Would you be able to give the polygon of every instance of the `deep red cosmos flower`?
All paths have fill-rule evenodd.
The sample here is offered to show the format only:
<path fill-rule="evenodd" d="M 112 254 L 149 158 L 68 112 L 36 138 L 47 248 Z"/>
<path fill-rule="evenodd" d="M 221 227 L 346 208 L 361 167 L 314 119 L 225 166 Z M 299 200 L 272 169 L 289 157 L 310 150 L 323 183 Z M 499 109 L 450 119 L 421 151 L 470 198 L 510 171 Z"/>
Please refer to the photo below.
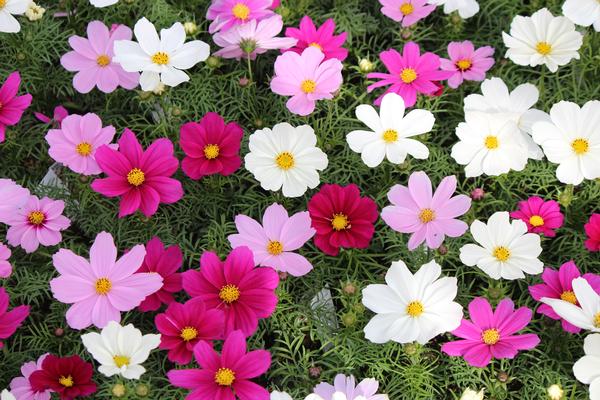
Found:
<path fill-rule="evenodd" d="M 60 357 L 50 354 L 43 361 L 41 370 L 37 370 L 30 375 L 30 381 L 33 391 L 42 392 L 48 390 L 58 393 L 61 400 L 71 400 L 77 397 L 86 397 L 96 392 L 97 388 L 96 383 L 92 381 L 93 369 L 92 364 L 86 362 L 76 355 L 65 357 Z"/>
<path fill-rule="evenodd" d="M 350 248 L 367 248 L 374 233 L 374 223 L 378 216 L 377 204 L 369 197 L 361 197 L 359 188 L 354 183 L 343 187 L 336 184 L 327 184 L 322 187 L 320 191 L 311 198 L 308 204 L 308 209 L 312 222 L 312 226 L 317 232 L 314 238 L 316 246 L 326 254 L 336 256 L 339 252 L 339 247 Z"/>

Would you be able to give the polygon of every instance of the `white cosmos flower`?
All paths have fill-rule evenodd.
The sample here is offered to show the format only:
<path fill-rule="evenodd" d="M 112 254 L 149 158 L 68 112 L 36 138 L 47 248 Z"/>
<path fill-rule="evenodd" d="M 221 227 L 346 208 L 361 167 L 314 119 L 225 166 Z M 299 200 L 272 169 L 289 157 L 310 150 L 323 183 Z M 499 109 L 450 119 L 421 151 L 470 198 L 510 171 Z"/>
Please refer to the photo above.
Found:
<path fill-rule="evenodd" d="M 600 32 L 600 1 L 596 0 L 566 0 L 562 7 L 563 14 L 576 24 L 587 27 L 593 25 L 594 29 Z"/>
<path fill-rule="evenodd" d="M 273 391 L 270 395 L 270 400 L 293 400 L 292 398 L 289 394 L 285 392 Z"/>
<path fill-rule="evenodd" d="M 576 362 L 573 366 L 573 372 L 577 380 L 590 386 L 589 390 L 590 400 L 600 400 L 600 334 L 591 334 L 586 337 L 584 341 L 584 351 L 585 355 Z"/>
<path fill-rule="evenodd" d="M 0 32 L 11 33 L 15 33 L 19 32 L 21 28 L 20 24 L 13 15 L 21 15 L 25 13 L 33 0 L 5 0 L 0 2 Z"/>
<path fill-rule="evenodd" d="M 90 3 L 94 6 L 98 8 L 104 7 L 116 4 L 120 0 L 90 0 Z"/>
<path fill-rule="evenodd" d="M 527 163 L 529 153 L 527 144 L 520 130 L 514 120 L 508 116 L 500 113 L 493 114 L 478 112 L 466 112 L 465 117 L 465 122 L 460 123 L 456 129 L 456 135 L 461 140 L 452 147 L 451 155 L 458 164 L 465 165 L 465 173 L 468 178 L 483 175 L 496 176 L 507 173 L 511 170 L 520 171 L 524 169 Z"/>
<path fill-rule="evenodd" d="M 482 95 L 472 94 L 467 96 L 464 100 L 464 114 L 475 111 L 494 114 L 498 114 L 514 121 L 520 129 L 523 138 L 527 145 L 529 158 L 536 159 L 542 159 L 543 153 L 539 147 L 530 136 L 532 132 L 532 125 L 536 122 L 550 119 L 545 112 L 532 108 L 539 98 L 539 91 L 535 85 L 528 83 L 522 84 L 518 86 L 510 93 L 508 87 L 502 79 L 494 77 L 486 80 L 481 84 Z"/>
<path fill-rule="evenodd" d="M 261 184 L 262 189 L 275 191 L 282 189 L 284 197 L 297 197 L 303 195 L 308 188 L 312 189 L 318 186 L 320 182 L 318 171 L 324 170 L 328 164 L 327 155 L 316 146 L 317 138 L 312 128 L 306 124 L 295 128 L 287 123 L 278 123 L 271 129 L 267 128 L 257 131 L 249 137 L 249 152 L 245 157 L 245 166 Z"/>
<path fill-rule="evenodd" d="M 356 130 L 349 133 L 346 138 L 351 149 L 355 152 L 360 153 L 364 163 L 371 168 L 379 165 L 385 157 L 394 164 L 403 163 L 408 153 L 418 159 L 426 159 L 429 155 L 429 150 L 423 143 L 410 137 L 431 131 L 435 121 L 433 114 L 427 110 L 417 109 L 412 110 L 405 116 L 405 105 L 402 97 L 394 93 L 387 93 L 381 103 L 380 114 L 370 105 L 359 105 L 356 109 L 356 117 L 371 129 L 370 131 L 362 130 Z"/>
<path fill-rule="evenodd" d="M 131 324 L 123 326 L 114 321 L 110 321 L 106 327 L 102 329 L 101 333 L 88 333 L 81 336 L 82 341 L 87 350 L 101 365 L 98 370 L 103 374 L 108 377 L 115 375 L 120 375 L 127 379 L 139 379 L 142 374 L 146 371 L 144 367 L 139 365 L 147 359 L 151 350 L 157 348 L 160 342 L 160 334 L 152 334 L 142 335 L 141 331 L 137 329 Z"/>
<path fill-rule="evenodd" d="M 441 277 L 441 267 L 433 260 L 423 266 L 413 275 L 402 260 L 393 263 L 385 276 L 386 284 L 376 284 L 368 285 L 362 292 L 363 296 L 362 303 L 376 314 L 364 328 L 365 337 L 373 343 L 384 343 L 390 341 L 401 343 L 409 343 L 415 341 L 424 344 L 439 334 L 454 330 L 460 325 L 463 315 L 462 306 L 453 301 L 457 294 L 457 279 L 453 277 Z"/>
<path fill-rule="evenodd" d="M 137 42 L 126 40 L 119 40 L 114 42 L 114 50 L 115 56 L 113 60 L 119 63 L 126 72 L 141 72 L 140 83 L 142 90 L 147 91 L 155 90 L 162 83 L 168 86 L 174 87 L 189 80 L 189 76 L 183 71 L 192 67 L 198 63 L 207 59 L 210 54 L 209 45 L 200 40 L 196 40 L 185 43 L 186 35 L 183 25 L 178 22 L 167 29 L 162 29 L 159 36 L 154 25 L 144 17 L 135 24 L 134 31 Z"/>
<path fill-rule="evenodd" d="M 475 0 L 429 0 L 427 3 L 437 5 L 444 5 L 444 13 L 449 14 L 457 10 L 461 18 L 466 19 L 471 17 L 478 13 L 480 9 L 479 3 Z"/>
<path fill-rule="evenodd" d="M 548 298 L 544 297 L 539 300 L 548 305 L 562 318 L 572 324 L 582 329 L 589 330 L 595 332 L 600 332 L 600 296 L 584 278 L 580 277 L 573 280 L 572 284 L 574 293 L 577 300 L 578 305 L 569 302 L 561 299 Z"/>
<path fill-rule="evenodd" d="M 6 389 L 4 389 L 0 394 L 0 400 L 16 400 L 16 397 L 10 392 Z"/>
<path fill-rule="evenodd" d="M 363 395 L 356 396 L 352 398 L 348 398 L 345 393 L 341 392 L 336 392 L 331 396 L 331 400 L 367 400 L 366 397 L 362 396 Z M 307 400 L 325 400 L 320 396 L 314 393 L 309 395 L 304 399 Z"/>
<path fill-rule="evenodd" d="M 582 44 L 583 35 L 575 30 L 574 24 L 567 18 L 563 16 L 554 17 L 548 9 L 544 8 L 534 13 L 531 17 L 515 16 L 511 24 L 510 35 L 503 32 L 503 39 L 508 50 L 506 54 L 515 64 L 532 66 L 533 67 L 544 64 L 552 72 L 556 72 L 559 66 L 567 65 L 571 59 L 580 59 L 578 51 Z"/>
<path fill-rule="evenodd" d="M 465 265 L 470 266 L 476 265 L 493 279 L 506 279 L 511 280 L 525 278 L 524 273 L 531 274 L 540 274 L 543 270 L 543 264 L 538 258 L 542 251 L 539 234 L 527 233 L 527 225 L 520 220 L 509 221 L 509 212 L 496 212 L 488 220 L 486 224 L 476 219 L 471 225 L 470 230 L 474 240 L 480 245 L 472 244 L 463 245 L 460 250 L 460 259 Z"/>
<path fill-rule="evenodd" d="M 562 101 L 552 106 L 550 113 L 550 121 L 536 122 L 533 127 L 533 140 L 541 145 L 547 158 L 551 162 L 559 164 L 556 173 L 558 180 L 564 183 L 578 185 L 585 179 L 595 179 L 600 177 L 600 101 L 589 101 L 580 108 L 576 103 Z"/>
<path fill-rule="evenodd" d="M 460 400 L 483 400 L 484 398 L 484 389 L 482 389 L 478 392 L 472 389 L 468 388 L 462 393 Z"/>

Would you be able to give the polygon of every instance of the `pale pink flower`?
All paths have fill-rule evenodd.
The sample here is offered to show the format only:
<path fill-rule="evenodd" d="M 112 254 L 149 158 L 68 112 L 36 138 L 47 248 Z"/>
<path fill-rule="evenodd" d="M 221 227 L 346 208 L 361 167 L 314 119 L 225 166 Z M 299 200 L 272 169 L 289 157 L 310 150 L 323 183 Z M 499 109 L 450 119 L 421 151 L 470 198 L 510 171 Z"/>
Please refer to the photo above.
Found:
<path fill-rule="evenodd" d="M 0 278 L 7 278 L 11 275 L 12 271 L 12 266 L 8 260 L 11 256 L 11 252 L 9 248 L 1 242 L 0 245 Z"/>
<path fill-rule="evenodd" d="M 29 198 L 30 194 L 29 190 L 19 185 L 11 179 L 0 179 L 0 222 L 6 224 L 13 218 L 17 210 L 23 206 Z"/>
<path fill-rule="evenodd" d="M 494 48 L 490 46 L 485 46 L 475 49 L 472 42 L 467 40 L 462 42 L 452 42 L 448 44 L 448 52 L 450 59 L 440 58 L 441 70 L 449 71 L 454 74 L 448 78 L 448 85 L 453 88 L 456 88 L 462 84 L 464 80 L 471 81 L 482 81 L 486 78 L 486 73 L 494 64 Z"/>
<path fill-rule="evenodd" d="M 401 22 L 403 27 L 407 27 L 412 25 L 431 14 L 435 9 L 437 5 L 428 4 L 428 0 L 379 0 L 380 4 L 382 5 L 381 12 L 388 17 L 397 22 Z"/>

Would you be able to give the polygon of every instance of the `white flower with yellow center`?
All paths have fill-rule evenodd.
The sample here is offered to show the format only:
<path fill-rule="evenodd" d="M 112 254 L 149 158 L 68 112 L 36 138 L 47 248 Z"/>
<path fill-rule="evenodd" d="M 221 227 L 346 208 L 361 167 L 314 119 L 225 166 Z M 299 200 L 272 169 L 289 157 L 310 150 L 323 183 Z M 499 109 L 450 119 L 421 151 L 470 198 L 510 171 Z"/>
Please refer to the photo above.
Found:
<path fill-rule="evenodd" d="M 137 329 L 131 324 L 123 326 L 114 321 L 110 321 L 105 328 L 102 329 L 101 333 L 88 333 L 81 336 L 82 341 L 87 350 L 101 365 L 98 370 L 103 374 L 108 377 L 115 375 L 120 375 L 127 379 L 139 379 L 142 374 L 146 371 L 144 367 L 139 365 L 146 360 L 153 349 L 157 348 L 160 342 L 160 334 L 152 334 L 142 335 L 141 331 Z"/>
<path fill-rule="evenodd" d="M 20 31 L 21 27 L 18 21 L 13 15 L 23 15 L 27 11 L 32 0 L 0 0 L 0 32 L 9 33 L 16 33 Z"/>
<path fill-rule="evenodd" d="M 559 165 L 556 171 L 557 179 L 564 183 L 578 185 L 585 179 L 595 179 L 600 177 L 600 101 L 589 101 L 580 108 L 576 103 L 562 101 L 552 106 L 550 113 L 550 121 L 543 121 L 533 124 L 533 140 L 540 145 L 549 161 Z"/>
<path fill-rule="evenodd" d="M 295 128 L 287 123 L 278 123 L 271 129 L 267 128 L 257 131 L 249 137 L 249 152 L 245 157 L 245 167 L 260 182 L 262 189 L 276 191 L 281 189 L 284 197 L 297 197 L 303 195 L 308 188 L 312 189 L 318 186 L 320 182 L 319 172 L 325 169 L 328 164 L 327 155 L 316 146 L 317 138 L 312 128 L 306 124 Z"/>
<path fill-rule="evenodd" d="M 510 26 L 510 34 L 502 32 L 504 43 L 508 49 L 506 56 L 516 64 L 534 67 L 543 64 L 552 72 L 556 72 L 559 66 L 567 65 L 571 59 L 580 59 L 578 51 L 582 44 L 583 35 L 575 30 L 574 24 L 567 18 L 563 16 L 554 17 L 548 9 L 544 8 L 534 13 L 531 17 L 521 16 L 515 16 Z"/>
<path fill-rule="evenodd" d="M 474 240 L 480 245 L 468 244 L 460 248 L 460 260 L 467 266 L 477 266 L 493 279 L 506 279 L 511 280 L 525 278 L 525 273 L 537 275 L 543 271 L 543 264 L 538 258 L 542 251 L 541 242 L 539 235 L 527 232 L 527 225 L 521 220 L 510 221 L 508 212 L 496 212 L 488 220 L 486 224 L 476 219 L 471 225 L 470 230 Z"/>
<path fill-rule="evenodd" d="M 408 343 L 416 341 L 423 345 L 439 334 L 454 330 L 459 326 L 463 316 L 462 306 L 453 301 L 457 294 L 457 279 L 453 277 L 441 277 L 441 267 L 433 260 L 423 266 L 413 275 L 402 260 L 392 263 L 385 277 L 386 284 L 375 284 L 369 285 L 362 291 L 363 297 L 362 301 L 365 306 L 377 314 L 369 322 L 364 329 L 365 337 L 373 343 L 384 343 L 390 341 L 401 343 Z"/>
<path fill-rule="evenodd" d="M 562 318 L 568 322 L 580 328 L 594 332 L 600 332 L 600 296 L 584 278 L 579 277 L 572 281 L 573 291 L 576 303 L 569 301 L 571 299 L 557 299 L 544 297 L 539 300 L 548 305 Z"/>
<path fill-rule="evenodd" d="M 451 155 L 458 164 L 465 165 L 465 173 L 467 177 L 474 177 L 482 175 L 497 176 L 512 170 L 519 171 L 523 170 L 526 166 L 529 154 L 528 147 L 519 128 L 513 119 L 505 114 L 492 114 L 480 112 L 466 112 L 465 117 L 465 122 L 460 123 L 456 129 L 456 135 L 461 140 L 452 147 Z"/>
<path fill-rule="evenodd" d="M 566 0 L 563 5 L 562 10 L 564 15 L 576 24 L 587 27 L 592 25 L 597 32 L 600 32 L 600 1 L 596 0 Z"/>
<path fill-rule="evenodd" d="M 419 109 L 414 109 L 404 116 L 405 106 L 403 98 L 395 93 L 388 93 L 382 99 L 379 115 L 371 105 L 359 105 L 356 110 L 356 117 L 370 128 L 370 131 L 362 130 L 356 130 L 349 133 L 346 138 L 351 149 L 355 152 L 360 153 L 364 163 L 371 168 L 379 165 L 386 157 L 391 163 L 399 164 L 405 161 L 407 154 L 419 159 L 426 159 L 429 155 L 429 150 L 424 144 L 412 137 L 426 133 L 432 130 L 435 120 L 434 116 L 430 111 Z"/>
<path fill-rule="evenodd" d="M 591 334 L 586 337 L 584 341 L 584 351 L 585 355 L 576 362 L 573 366 L 573 372 L 577 380 L 585 384 L 590 385 L 589 390 L 589 395 L 591 400 L 600 400 L 600 334 Z"/>
<path fill-rule="evenodd" d="M 144 17 L 135 24 L 134 31 L 137 42 L 128 40 L 119 40 L 114 42 L 114 50 L 115 56 L 113 60 L 121 65 L 126 72 L 141 72 L 140 84 L 143 91 L 152 91 L 158 88 L 161 83 L 168 86 L 174 87 L 191 79 L 184 71 L 207 59 L 210 54 L 209 45 L 202 41 L 196 40 L 185 43 L 186 37 L 185 29 L 181 23 L 177 22 L 167 29 L 162 29 L 159 36 L 154 25 Z"/>

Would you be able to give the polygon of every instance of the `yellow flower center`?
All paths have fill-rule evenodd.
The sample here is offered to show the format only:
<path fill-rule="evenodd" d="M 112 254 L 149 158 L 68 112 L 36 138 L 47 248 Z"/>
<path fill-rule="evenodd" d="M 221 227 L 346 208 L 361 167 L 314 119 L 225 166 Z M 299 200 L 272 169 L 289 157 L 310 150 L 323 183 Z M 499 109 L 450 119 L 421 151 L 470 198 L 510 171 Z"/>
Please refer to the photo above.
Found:
<path fill-rule="evenodd" d="M 240 291 L 238 287 L 234 285 L 229 284 L 227 285 L 222 287 L 219 292 L 219 296 L 222 301 L 228 304 L 230 304 L 238 300 L 240 296 Z"/>
<path fill-rule="evenodd" d="M 180 333 L 180 337 L 185 341 L 188 342 L 195 339 L 198 335 L 198 332 L 196 328 L 188 326 L 187 326 L 182 329 Z"/>
<path fill-rule="evenodd" d="M 301 89 L 303 93 L 309 94 L 314 92 L 316 88 L 316 82 L 313 80 L 308 79 L 301 82 Z"/>
<path fill-rule="evenodd" d="M 465 71 L 471 68 L 472 64 L 471 60 L 467 59 L 462 59 L 457 62 L 456 65 L 461 71 Z"/>
<path fill-rule="evenodd" d="M 98 66 L 103 67 L 105 67 L 109 65 L 111 61 L 109 57 L 108 56 L 103 54 L 103 55 L 98 56 L 96 60 Z"/>
<path fill-rule="evenodd" d="M 410 68 L 404 68 L 399 76 L 404 83 L 409 84 L 416 80 L 418 76 L 416 71 L 414 69 Z"/>
<path fill-rule="evenodd" d="M 317 42 L 313 42 L 308 45 L 310 47 L 314 47 L 320 50 L 322 50 L 322 46 L 318 43 Z"/>
<path fill-rule="evenodd" d="M 235 372 L 228 368 L 219 368 L 215 374 L 215 375 L 214 379 L 217 384 L 221 386 L 231 386 L 235 380 Z"/>
<path fill-rule="evenodd" d="M 95 281 L 95 289 L 97 294 L 101 295 L 105 295 L 110 292 L 111 288 L 112 290 L 112 285 L 111 281 L 107 278 L 101 278 Z"/>
<path fill-rule="evenodd" d="M 143 171 L 138 168 L 133 168 L 127 175 L 127 179 L 128 183 L 134 186 L 139 186 L 143 184 L 145 180 L 145 175 Z"/>
<path fill-rule="evenodd" d="M 577 304 L 577 298 L 573 291 L 567 290 L 567 291 L 562 292 L 560 296 L 561 300 L 566 301 L 572 304 Z"/>
<path fill-rule="evenodd" d="M 130 358 L 126 356 L 115 355 L 113 358 L 114 361 L 117 367 L 120 368 L 124 366 L 128 366 L 130 363 Z"/>
<path fill-rule="evenodd" d="M 530 217 L 529 222 L 533 227 L 538 227 L 544 225 L 544 219 L 539 215 L 534 215 Z"/>
<path fill-rule="evenodd" d="M 350 226 L 348 218 L 345 214 L 340 213 L 336 213 L 335 215 L 334 213 L 332 220 L 331 219 L 331 224 L 334 230 L 339 231 L 349 228 Z"/>
<path fill-rule="evenodd" d="M 510 257 L 511 253 L 510 254 L 510 250 L 503 246 L 500 246 L 495 248 L 493 252 L 493 256 L 499 261 L 503 262 L 507 261 Z"/>
<path fill-rule="evenodd" d="M 289 152 L 281 152 L 275 159 L 277 165 L 280 169 L 284 170 L 288 170 L 293 167 L 295 163 L 294 158 L 294 156 Z"/>
<path fill-rule="evenodd" d="M 59 379 L 59 383 L 63 386 L 69 388 L 73 386 L 74 385 L 74 381 L 71 375 L 67 375 L 69 376 L 61 376 Z"/>
<path fill-rule="evenodd" d="M 414 318 L 415 317 L 419 317 L 424 311 L 424 307 L 422 303 L 418 301 L 413 301 L 408 304 L 406 308 L 406 313 L 410 316 Z"/>
<path fill-rule="evenodd" d="M 84 157 L 86 157 L 90 155 L 92 151 L 92 146 L 91 144 L 86 142 L 82 142 L 76 146 L 76 152 L 80 155 Z"/>
<path fill-rule="evenodd" d="M 589 148 L 589 143 L 586 139 L 580 138 L 579 139 L 575 139 L 571 144 L 571 146 L 574 152 L 578 155 L 582 155 L 588 152 Z"/>
<path fill-rule="evenodd" d="M 482 333 L 482 339 L 485 344 L 489 345 L 493 345 L 497 343 L 500 339 L 500 335 L 498 330 L 494 328 L 489 329 L 485 330 Z"/>
<path fill-rule="evenodd" d="M 33 211 L 28 214 L 28 218 L 29 222 L 33 225 L 40 225 L 45 221 L 46 217 L 44 213 L 40 211 Z"/>
<path fill-rule="evenodd" d="M 432 209 L 426 208 L 421 210 L 419 214 L 419 218 L 422 223 L 427 223 L 433 221 L 435 218 L 435 213 Z"/>
<path fill-rule="evenodd" d="M 494 150 L 494 149 L 498 148 L 499 144 L 498 138 L 496 136 L 490 135 L 486 137 L 484 143 L 486 148 L 490 150 Z"/>
<path fill-rule="evenodd" d="M 169 63 L 169 56 L 167 53 L 163 52 L 157 52 L 152 56 L 151 61 L 156 64 L 159 65 L 165 65 Z"/>
<path fill-rule="evenodd" d="M 217 158 L 219 156 L 220 150 L 219 146 L 215 144 L 209 144 L 204 147 L 203 151 L 206 159 L 210 159 L 209 160 Z"/>
<path fill-rule="evenodd" d="M 250 12 L 250 8 L 246 5 L 242 3 L 236 3 L 232 9 L 232 12 L 235 17 L 239 19 L 244 20 L 248 19 Z"/>
<path fill-rule="evenodd" d="M 392 143 L 397 141 L 398 137 L 398 133 L 396 130 L 392 129 L 389 129 L 384 131 L 382 136 L 383 140 L 387 143 Z"/>
<path fill-rule="evenodd" d="M 282 253 L 283 251 L 283 245 L 280 241 L 276 241 L 272 240 L 268 242 L 267 246 L 267 250 L 269 254 L 274 255 L 278 255 Z"/>
<path fill-rule="evenodd" d="M 0 9 L 4 8 L 6 4 L 7 0 L 0 0 Z"/>
<path fill-rule="evenodd" d="M 599 328 L 600 328 L 600 312 L 598 313 L 596 313 L 594 317 L 594 327 Z"/>
<path fill-rule="evenodd" d="M 404 15 L 406 16 L 412 14 L 414 11 L 414 6 L 408 2 L 403 4 L 400 7 L 400 12 Z"/>
<path fill-rule="evenodd" d="M 547 55 L 551 52 L 552 48 L 552 47 L 549 43 L 542 41 L 543 42 L 538 42 L 536 46 L 536 51 L 542 55 Z"/>

